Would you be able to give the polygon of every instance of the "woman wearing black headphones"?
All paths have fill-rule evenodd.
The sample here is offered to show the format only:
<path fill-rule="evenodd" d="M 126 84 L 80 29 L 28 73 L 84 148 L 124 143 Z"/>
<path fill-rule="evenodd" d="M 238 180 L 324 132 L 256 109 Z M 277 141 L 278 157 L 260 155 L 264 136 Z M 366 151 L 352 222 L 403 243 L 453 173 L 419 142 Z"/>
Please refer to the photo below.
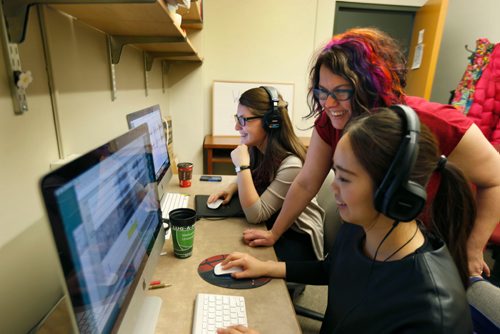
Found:
<path fill-rule="evenodd" d="M 242 253 L 231 253 L 223 263 L 224 270 L 238 265 L 243 268 L 242 272 L 231 274 L 235 278 L 261 277 L 278 277 L 306 284 L 328 285 L 328 303 L 320 333 L 472 333 L 471 317 L 465 293 L 469 275 L 467 263 L 466 242 L 476 215 L 476 206 L 470 187 L 462 172 L 439 153 L 435 138 L 425 125 L 421 128 L 416 114 L 408 107 L 399 106 L 381 109 L 353 120 L 347 125 L 333 155 L 333 165 L 335 176 L 332 187 L 340 214 L 345 223 L 341 226 L 332 250 L 324 261 L 308 261 L 264 262 Z M 425 186 L 436 169 L 442 176 L 432 208 L 431 219 L 433 233 L 428 232 L 420 221 L 416 220 L 425 203 Z M 218 333 L 248 333 L 245 327 L 218 329 Z"/>
<path fill-rule="evenodd" d="M 224 199 L 223 204 L 228 203 L 236 191 L 247 220 L 251 223 L 257 223 L 266 222 L 267 227 L 271 229 L 275 218 L 279 212 L 289 187 L 302 167 L 305 157 L 306 149 L 295 134 L 287 110 L 287 104 L 274 87 L 265 86 L 247 90 L 241 95 L 235 119 L 235 129 L 241 135 L 241 144 L 231 152 L 231 157 L 237 173 L 237 182 L 232 184 L 225 189 L 211 195 L 207 202 L 211 203 L 220 198 Z M 273 246 L 280 260 L 311 260 L 323 258 L 323 211 L 319 206 L 314 198 L 307 206 L 281 240 Z"/>

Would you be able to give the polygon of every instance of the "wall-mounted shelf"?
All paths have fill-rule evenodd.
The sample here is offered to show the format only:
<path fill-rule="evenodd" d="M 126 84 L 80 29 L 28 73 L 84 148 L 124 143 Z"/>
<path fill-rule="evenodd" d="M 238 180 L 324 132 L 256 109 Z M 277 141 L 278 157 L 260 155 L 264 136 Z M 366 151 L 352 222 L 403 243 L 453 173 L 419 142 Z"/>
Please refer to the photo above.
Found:
<path fill-rule="evenodd" d="M 167 6 L 162 0 L 157 0 L 152 3 L 117 3 L 95 4 L 91 3 L 81 4 L 59 4 L 51 6 L 76 18 L 81 21 L 102 31 L 109 35 L 119 37 L 121 44 L 120 49 L 125 44 L 131 44 L 148 53 L 174 53 L 175 57 L 171 60 L 179 60 L 201 62 L 202 60 L 182 29 L 175 24 L 172 14 L 168 11 Z M 120 57 L 113 56 L 113 64 Z M 112 54 L 117 54 L 118 50 L 112 50 Z M 168 56 L 162 59 L 168 60 Z"/>
<path fill-rule="evenodd" d="M 201 0 L 193 0 L 189 10 L 181 6 L 179 14 L 183 15 L 182 28 L 175 24 L 173 13 L 169 11 L 165 0 L 11 0 L 2 0 L 0 4 L 2 48 L 10 51 L 5 53 L 7 73 L 22 73 L 16 45 L 24 41 L 30 6 L 49 4 L 54 8 L 71 16 L 105 33 L 108 37 L 108 52 L 110 60 L 110 74 L 112 89 L 112 101 L 116 98 L 115 66 L 119 61 L 124 44 L 130 44 L 144 51 L 145 61 L 146 95 L 147 93 L 147 72 L 151 69 L 154 59 L 160 59 L 165 62 L 190 62 L 201 63 L 202 59 L 189 40 L 185 30 L 202 29 L 202 7 Z M 12 79 L 11 88 L 15 112 L 20 114 L 28 110 L 25 91 L 16 87 L 16 82 Z"/>

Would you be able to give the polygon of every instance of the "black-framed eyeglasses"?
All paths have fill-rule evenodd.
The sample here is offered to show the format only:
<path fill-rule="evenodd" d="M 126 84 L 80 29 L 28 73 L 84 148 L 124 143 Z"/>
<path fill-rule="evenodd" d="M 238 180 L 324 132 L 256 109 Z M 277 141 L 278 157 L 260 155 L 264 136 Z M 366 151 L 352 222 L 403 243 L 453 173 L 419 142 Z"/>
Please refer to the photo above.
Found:
<path fill-rule="evenodd" d="M 242 116 L 234 115 L 235 122 L 237 122 L 241 127 L 245 126 L 247 122 L 256 119 L 262 118 L 264 117 L 260 116 L 244 117 Z"/>
<path fill-rule="evenodd" d="M 317 89 L 313 89 L 313 93 L 316 98 L 322 103 L 323 103 L 327 100 L 328 96 L 331 96 L 334 100 L 339 101 L 344 101 L 349 100 L 352 96 L 354 92 L 354 90 L 353 89 L 341 88 L 335 89 L 331 91 L 328 91 L 324 89 L 320 88 L 315 88 Z"/>

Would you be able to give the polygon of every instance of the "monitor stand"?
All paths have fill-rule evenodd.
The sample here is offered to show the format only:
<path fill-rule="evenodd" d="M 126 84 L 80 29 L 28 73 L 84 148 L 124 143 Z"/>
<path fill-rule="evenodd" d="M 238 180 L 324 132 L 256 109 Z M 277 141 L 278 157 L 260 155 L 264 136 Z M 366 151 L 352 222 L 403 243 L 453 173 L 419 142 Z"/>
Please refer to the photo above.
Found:
<path fill-rule="evenodd" d="M 149 296 L 145 298 L 143 303 L 142 308 L 133 331 L 133 333 L 155 333 L 157 323 L 162 303 L 162 298 L 155 296 Z"/>

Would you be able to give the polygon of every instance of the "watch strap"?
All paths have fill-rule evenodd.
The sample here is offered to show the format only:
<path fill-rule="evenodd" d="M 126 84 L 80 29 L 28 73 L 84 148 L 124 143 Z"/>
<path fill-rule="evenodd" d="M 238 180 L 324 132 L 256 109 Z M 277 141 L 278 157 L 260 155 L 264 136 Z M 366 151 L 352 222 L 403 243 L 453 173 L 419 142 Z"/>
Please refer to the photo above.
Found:
<path fill-rule="evenodd" d="M 235 167 L 235 168 L 236 173 L 240 173 L 239 172 L 244 170 L 246 169 L 250 169 L 250 166 L 246 165 L 241 165 L 243 166 L 239 166 Z"/>

